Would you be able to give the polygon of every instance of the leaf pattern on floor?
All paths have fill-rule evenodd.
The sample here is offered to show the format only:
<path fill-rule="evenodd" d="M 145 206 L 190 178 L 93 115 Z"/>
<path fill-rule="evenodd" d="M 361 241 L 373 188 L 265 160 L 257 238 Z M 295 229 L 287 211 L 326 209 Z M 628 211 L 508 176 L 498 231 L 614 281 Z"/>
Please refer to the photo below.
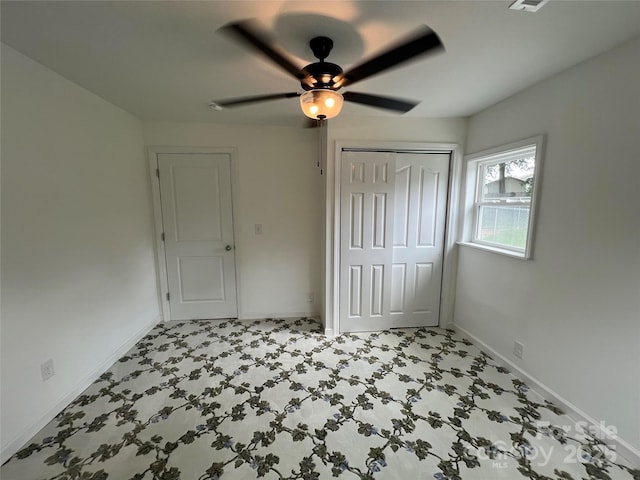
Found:
<path fill-rule="evenodd" d="M 455 480 L 528 478 L 537 480 L 640 479 L 640 471 L 629 466 L 606 442 L 588 433 L 469 342 L 451 330 L 419 328 L 325 337 L 315 319 L 285 319 L 170 322 L 158 325 L 4 465 L 0 471 L 2 479 L 119 480 L 315 479 L 418 479 Z"/>

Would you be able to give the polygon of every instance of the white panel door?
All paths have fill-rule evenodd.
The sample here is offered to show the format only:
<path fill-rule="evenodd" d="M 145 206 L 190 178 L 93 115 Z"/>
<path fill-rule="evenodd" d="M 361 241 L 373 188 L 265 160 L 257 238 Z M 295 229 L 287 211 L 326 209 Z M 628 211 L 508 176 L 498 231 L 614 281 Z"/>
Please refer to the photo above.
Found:
<path fill-rule="evenodd" d="M 340 280 L 340 331 L 370 331 L 384 329 L 388 324 L 390 313 L 391 278 L 393 229 L 393 195 L 395 187 L 395 154 L 376 152 L 343 152 L 341 172 L 341 257 Z"/>
<path fill-rule="evenodd" d="M 227 318 L 237 318 L 234 234 L 233 229 L 230 154 L 169 154 L 159 153 L 157 157 L 160 179 L 160 188 L 170 309 L 171 320 Z"/>
<path fill-rule="evenodd" d="M 403 153 L 396 156 L 392 276 L 391 287 L 390 327 L 437 326 L 439 322 L 439 316 L 445 231 L 449 166 L 450 158 L 449 154 L 431 154 Z"/>

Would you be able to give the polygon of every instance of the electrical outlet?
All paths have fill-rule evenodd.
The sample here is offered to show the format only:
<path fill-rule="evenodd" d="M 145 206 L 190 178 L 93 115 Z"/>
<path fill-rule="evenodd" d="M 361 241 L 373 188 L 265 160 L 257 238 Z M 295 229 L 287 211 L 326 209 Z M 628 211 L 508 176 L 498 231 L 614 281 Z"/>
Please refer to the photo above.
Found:
<path fill-rule="evenodd" d="M 53 376 L 55 375 L 53 360 L 51 359 L 50 359 L 40 365 L 41 371 L 42 380 L 45 381 L 49 379 Z"/>
<path fill-rule="evenodd" d="M 524 347 L 523 343 L 516 341 L 514 343 L 514 350 L 513 352 L 515 357 L 522 359 L 523 357 L 523 351 Z"/>
<path fill-rule="evenodd" d="M 313 292 L 309 292 L 308 294 L 307 292 L 307 302 L 312 303 L 313 303 L 314 299 L 314 294 Z"/>

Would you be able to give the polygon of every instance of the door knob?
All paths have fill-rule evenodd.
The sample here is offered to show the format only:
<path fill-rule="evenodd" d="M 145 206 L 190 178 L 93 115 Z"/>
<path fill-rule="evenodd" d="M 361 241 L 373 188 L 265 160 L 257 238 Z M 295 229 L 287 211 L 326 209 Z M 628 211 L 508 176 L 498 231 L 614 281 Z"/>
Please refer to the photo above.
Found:
<path fill-rule="evenodd" d="M 231 251 L 233 249 L 232 245 L 226 245 L 225 248 L 226 251 Z"/>

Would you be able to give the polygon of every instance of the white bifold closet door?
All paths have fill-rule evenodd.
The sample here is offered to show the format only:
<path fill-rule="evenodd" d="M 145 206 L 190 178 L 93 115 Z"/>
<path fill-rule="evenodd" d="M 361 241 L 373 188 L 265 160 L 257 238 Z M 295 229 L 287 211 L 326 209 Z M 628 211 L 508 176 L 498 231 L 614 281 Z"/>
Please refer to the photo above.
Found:
<path fill-rule="evenodd" d="M 396 327 L 437 326 L 439 321 L 449 165 L 450 155 L 437 153 L 408 153 L 345 151 L 341 155 L 340 302 L 340 332 L 373 331 Z"/>

